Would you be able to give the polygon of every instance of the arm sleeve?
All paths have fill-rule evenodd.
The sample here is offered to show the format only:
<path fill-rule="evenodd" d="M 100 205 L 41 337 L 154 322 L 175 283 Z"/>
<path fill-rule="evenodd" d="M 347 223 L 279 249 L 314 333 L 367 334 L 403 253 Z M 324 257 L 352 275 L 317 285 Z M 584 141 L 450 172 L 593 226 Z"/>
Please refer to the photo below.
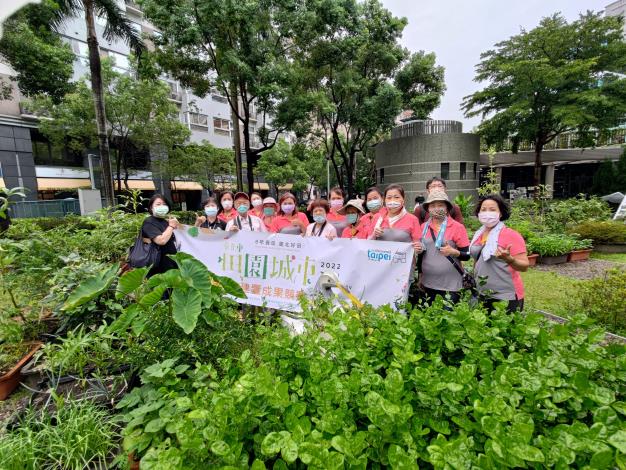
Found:
<path fill-rule="evenodd" d="M 458 251 L 459 249 L 460 255 L 458 258 L 461 261 L 467 261 L 470 259 L 470 255 L 469 246 L 465 246 L 461 247 L 462 246 L 457 246 Z"/>
<path fill-rule="evenodd" d="M 151 221 L 149 220 L 144 220 L 142 228 L 142 234 L 147 238 L 153 241 L 156 238 L 163 234 L 163 230 Z"/>

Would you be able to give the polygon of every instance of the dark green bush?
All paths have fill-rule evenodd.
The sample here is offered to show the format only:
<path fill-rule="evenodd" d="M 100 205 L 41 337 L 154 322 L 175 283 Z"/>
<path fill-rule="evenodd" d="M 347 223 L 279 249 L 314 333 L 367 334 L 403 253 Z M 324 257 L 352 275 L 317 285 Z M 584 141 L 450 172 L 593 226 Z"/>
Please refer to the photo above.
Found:
<path fill-rule="evenodd" d="M 593 240 L 593 244 L 626 244 L 626 224 L 619 221 L 587 221 L 572 228 L 571 233 L 577 234 L 580 238 Z"/>
<path fill-rule="evenodd" d="M 599 322 L 604 325 L 612 332 L 623 335 L 626 334 L 626 270 L 615 269 L 607 272 L 603 277 L 580 282 L 577 298 L 574 300 L 573 311 L 583 313 L 595 319 Z"/>

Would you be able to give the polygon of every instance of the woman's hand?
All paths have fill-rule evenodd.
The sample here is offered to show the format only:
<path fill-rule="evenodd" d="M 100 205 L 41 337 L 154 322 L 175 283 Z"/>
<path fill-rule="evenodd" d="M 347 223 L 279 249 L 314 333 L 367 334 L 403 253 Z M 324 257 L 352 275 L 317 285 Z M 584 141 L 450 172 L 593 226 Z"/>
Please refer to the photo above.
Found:
<path fill-rule="evenodd" d="M 508 264 L 512 264 L 514 262 L 514 258 L 510 253 L 511 245 L 509 245 L 505 248 L 498 246 L 495 253 L 495 257 L 504 261 Z"/>
<path fill-rule="evenodd" d="M 240 231 L 239 230 L 239 229 L 234 223 L 229 230 L 229 231 L 234 232 Z"/>
<path fill-rule="evenodd" d="M 198 227 L 199 227 L 206 222 L 206 216 L 198 216 L 196 217 L 195 226 Z"/>
<path fill-rule="evenodd" d="M 374 238 L 379 238 L 383 235 L 384 231 L 382 228 L 378 227 L 379 228 L 375 228 L 374 233 Z"/>
<path fill-rule="evenodd" d="M 336 238 L 336 235 L 331 233 L 327 234 L 326 237 L 327 239 L 332 241 L 332 240 Z"/>
<path fill-rule="evenodd" d="M 442 255 L 447 257 L 448 256 L 458 257 L 460 254 L 459 250 L 456 249 L 452 247 L 446 242 L 439 250 Z"/>
<path fill-rule="evenodd" d="M 421 242 L 419 241 L 414 241 L 412 244 L 416 253 L 420 254 L 423 250 L 423 246 Z"/>
<path fill-rule="evenodd" d="M 179 225 L 179 224 L 178 220 L 175 218 L 171 218 L 168 220 L 168 224 L 170 228 L 177 229 Z"/>

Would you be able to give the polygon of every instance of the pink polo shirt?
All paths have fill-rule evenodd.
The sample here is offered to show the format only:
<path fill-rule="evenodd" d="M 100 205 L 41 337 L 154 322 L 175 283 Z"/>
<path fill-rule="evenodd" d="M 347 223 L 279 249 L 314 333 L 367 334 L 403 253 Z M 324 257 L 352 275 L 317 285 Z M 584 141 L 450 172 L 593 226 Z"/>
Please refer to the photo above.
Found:
<path fill-rule="evenodd" d="M 346 216 L 338 214 L 331 209 L 328 213 L 327 216 L 327 220 L 330 222 L 343 222 L 346 220 Z"/>
<path fill-rule="evenodd" d="M 520 273 L 502 261 L 497 259 L 493 256 L 486 262 L 482 259 L 482 255 L 480 255 L 475 266 L 476 275 L 485 275 L 487 279 L 486 289 L 494 291 L 496 294 L 492 297 L 502 300 L 513 300 L 507 293 L 511 287 L 506 286 L 507 281 L 512 285 L 515 296 L 519 299 L 524 299 L 524 288 Z M 526 252 L 526 246 L 523 237 L 516 231 L 505 226 L 500 232 L 498 239 L 498 245 L 503 248 L 510 246 L 510 253 L 512 257 Z M 478 238 L 473 246 L 476 247 L 481 245 L 485 242 Z M 505 279 L 501 272 L 506 272 L 510 275 L 510 279 Z M 489 281 L 490 274 L 492 279 Z"/>
<path fill-rule="evenodd" d="M 351 226 L 346 227 L 341 234 L 341 238 L 346 238 L 353 239 L 351 238 L 362 239 L 366 239 L 366 233 L 363 226 L 358 223 L 354 230 Z"/>
<path fill-rule="evenodd" d="M 219 214 L 218 214 L 217 218 L 225 222 L 228 222 L 233 219 L 237 216 L 237 212 L 235 209 L 231 209 L 228 211 L 223 211 Z"/>
<path fill-rule="evenodd" d="M 388 210 L 383 206 L 376 214 L 369 212 L 362 216 L 359 221 L 359 225 L 367 234 L 369 230 L 369 227 L 373 222 L 376 216 L 380 215 L 384 216 Z"/>
<path fill-rule="evenodd" d="M 293 227 L 291 219 L 284 215 L 280 215 L 275 217 L 269 229 L 270 232 L 277 233 L 281 232 L 281 230 L 287 227 Z M 305 229 L 309 224 L 308 219 L 304 213 L 298 212 L 296 215 L 297 219 L 304 223 Z"/>
<path fill-rule="evenodd" d="M 383 229 L 388 229 L 401 230 L 407 232 L 410 236 L 412 241 L 419 241 L 421 238 L 421 230 L 419 220 L 411 213 L 407 212 L 403 217 L 390 226 L 388 213 L 383 214 L 379 213 L 377 214 L 369 225 L 367 234 L 367 238 L 373 235 L 375 229 L 378 224 L 378 219 L 383 219 L 379 227 Z"/>

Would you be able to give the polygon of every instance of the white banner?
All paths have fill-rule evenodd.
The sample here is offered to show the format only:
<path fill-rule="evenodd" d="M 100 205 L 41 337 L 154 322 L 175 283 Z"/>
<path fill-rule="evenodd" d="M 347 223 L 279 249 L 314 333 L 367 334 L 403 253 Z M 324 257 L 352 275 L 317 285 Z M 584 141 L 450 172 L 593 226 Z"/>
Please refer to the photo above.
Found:
<path fill-rule="evenodd" d="M 183 225 L 175 234 L 181 251 L 192 255 L 206 265 L 209 270 L 221 276 L 227 276 L 239 282 L 248 297 L 240 302 L 294 312 L 301 311 L 298 298 L 301 293 L 311 297 L 317 294 L 316 286 L 321 274 L 331 272 L 336 274 L 341 284 L 360 301 L 375 306 L 405 302 L 407 298 L 413 255 L 412 244 L 395 242 L 341 239 L 328 240 L 322 237 L 303 237 L 296 235 L 274 234 L 244 231 L 236 232 L 211 231 Z"/>

